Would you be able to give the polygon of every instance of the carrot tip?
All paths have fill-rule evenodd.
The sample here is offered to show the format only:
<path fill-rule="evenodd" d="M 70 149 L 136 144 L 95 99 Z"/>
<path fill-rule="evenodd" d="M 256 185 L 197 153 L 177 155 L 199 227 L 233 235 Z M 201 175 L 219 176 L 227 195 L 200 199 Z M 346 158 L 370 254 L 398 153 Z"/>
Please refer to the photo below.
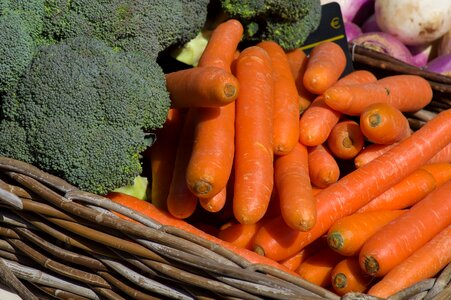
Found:
<path fill-rule="evenodd" d="M 262 256 L 265 256 L 265 252 L 263 248 L 262 247 L 257 245 L 257 246 L 254 247 L 253 251 Z"/>
<path fill-rule="evenodd" d="M 331 232 L 333 233 L 328 234 L 327 238 L 327 242 L 330 248 L 338 250 L 342 248 L 344 245 L 344 241 L 342 235 L 336 232 Z"/>
<path fill-rule="evenodd" d="M 365 256 L 364 261 L 364 266 L 365 272 L 371 275 L 372 275 L 376 274 L 379 270 L 379 265 L 377 261 L 374 257 L 370 256 Z"/>
<path fill-rule="evenodd" d="M 347 278 L 345 274 L 341 273 L 338 273 L 334 276 L 333 281 L 333 286 L 338 289 L 341 289 L 346 287 L 347 285 Z"/>

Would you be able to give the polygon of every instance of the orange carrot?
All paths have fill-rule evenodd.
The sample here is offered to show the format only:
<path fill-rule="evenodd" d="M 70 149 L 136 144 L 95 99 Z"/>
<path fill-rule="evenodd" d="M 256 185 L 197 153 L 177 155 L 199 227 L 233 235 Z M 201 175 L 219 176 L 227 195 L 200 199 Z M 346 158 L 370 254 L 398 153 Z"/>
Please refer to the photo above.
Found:
<path fill-rule="evenodd" d="M 246 48 L 242 51 L 236 63 L 236 74 L 241 86 L 241 91 L 236 103 L 235 172 L 233 207 L 235 217 L 241 224 L 253 224 L 262 218 L 266 211 L 269 203 L 274 182 L 273 175 L 274 170 L 273 163 L 272 125 L 273 121 L 273 84 L 271 59 L 265 50 L 259 47 L 254 46 Z"/>
<path fill-rule="evenodd" d="M 330 248 L 345 256 L 353 256 L 357 255 L 364 242 L 373 234 L 385 225 L 406 212 L 403 210 L 383 210 L 379 211 L 359 213 L 355 213 L 337 220 L 329 229 L 327 235 L 327 241 Z"/>
<path fill-rule="evenodd" d="M 401 111 L 390 104 L 381 102 L 382 103 L 375 103 L 368 106 L 364 109 L 360 116 L 359 121 L 361 131 L 366 138 L 371 142 L 379 144 L 391 144 L 395 142 L 398 142 L 411 134 L 411 130 L 406 116 Z"/>
<path fill-rule="evenodd" d="M 219 107 L 230 103 L 237 98 L 239 90 L 239 84 L 235 76 L 229 72 L 221 68 L 215 67 L 196 67 L 172 72 L 165 75 L 166 81 L 166 87 L 169 93 L 171 101 L 171 107 L 177 108 L 188 107 Z"/>
<path fill-rule="evenodd" d="M 340 46 L 333 42 L 324 42 L 314 47 L 310 53 L 303 79 L 303 84 L 307 90 L 314 94 L 320 95 L 337 81 L 345 69 L 346 63 L 346 57 L 344 52 Z"/>
<path fill-rule="evenodd" d="M 226 200 L 227 190 L 225 186 L 222 190 L 210 198 L 199 198 L 198 200 L 200 205 L 206 210 L 210 212 L 219 212 L 224 206 L 226 202 Z"/>
<path fill-rule="evenodd" d="M 380 144 L 370 144 L 364 147 L 357 155 L 354 159 L 354 164 L 356 168 L 359 168 L 379 156 L 388 151 L 392 148 L 397 145 L 397 143 L 393 143 L 393 144 L 386 145 Z"/>
<path fill-rule="evenodd" d="M 416 204 L 407 212 L 397 218 L 382 228 L 367 240 L 362 247 L 359 255 L 359 259 L 361 267 L 366 273 L 376 276 L 383 276 L 431 239 L 437 234 L 451 224 L 451 182 L 450 180 Z"/>
<path fill-rule="evenodd" d="M 196 124 L 194 133 L 193 150 L 186 171 L 186 183 L 193 194 L 200 198 L 211 198 L 224 189 L 230 176 L 234 157 L 235 117 L 235 101 L 224 106 L 217 108 L 195 108 L 197 113 Z"/>
<path fill-rule="evenodd" d="M 354 256 L 352 257 L 348 257 L 340 261 L 333 269 L 331 273 L 332 288 L 338 295 L 342 296 L 347 293 L 351 292 L 360 293 L 364 293 L 368 288 L 372 280 L 372 277 L 367 275 L 361 269 L 359 264 L 358 257 Z"/>
<path fill-rule="evenodd" d="M 189 217 L 194 212 L 198 202 L 197 198 L 189 189 L 186 183 L 186 170 L 192 151 L 194 130 L 196 115 L 194 110 L 190 109 L 185 118 L 177 150 L 173 171 L 171 183 L 169 189 L 167 200 L 167 207 L 169 212 L 175 217 L 183 219 Z"/>
<path fill-rule="evenodd" d="M 358 169 L 351 172 L 335 183 L 319 192 L 316 196 L 317 204 L 317 221 L 314 227 L 308 232 L 294 230 L 287 226 L 281 217 L 272 219 L 268 224 L 264 224 L 256 234 L 253 248 L 271 258 L 280 260 L 294 254 L 324 234 L 336 220 L 353 213 L 361 207 L 423 165 L 434 155 L 451 141 L 451 109 L 440 112 L 437 116 L 383 155 Z"/>
<path fill-rule="evenodd" d="M 390 76 L 380 79 L 377 82 L 336 87 L 332 87 L 324 92 L 324 98 L 327 105 L 336 110 L 349 115 L 358 115 L 369 105 L 374 103 L 383 102 L 391 104 L 403 112 L 411 112 L 419 110 L 428 104 L 432 99 L 432 89 L 429 83 L 424 78 L 414 75 L 403 75 Z"/>
<path fill-rule="evenodd" d="M 364 144 L 364 137 L 361 131 L 358 123 L 352 120 L 348 119 L 344 119 L 336 124 L 332 129 L 327 139 L 327 145 L 332 154 L 336 157 L 342 159 L 351 159 L 355 157 L 363 148 Z"/>
<path fill-rule="evenodd" d="M 429 172 L 421 168 L 420 168 L 415 171 L 377 197 L 372 200 L 367 204 L 360 208 L 357 212 L 365 212 L 383 210 L 403 209 L 408 208 L 422 199 L 436 188 L 437 184 L 433 175 Z"/>
<path fill-rule="evenodd" d="M 325 102 L 323 97 L 319 95 L 312 103 L 305 112 L 301 115 L 300 122 L 300 135 L 299 139 L 302 144 L 309 146 L 315 146 L 324 143 L 333 127 L 340 119 L 341 113 L 338 112 L 329 107 Z M 376 77 L 371 72 L 364 70 L 356 70 L 338 80 L 333 86 L 350 85 L 377 81 Z M 321 119 L 321 123 L 317 121 Z"/>
<path fill-rule="evenodd" d="M 166 121 L 162 127 L 156 131 L 157 138 L 155 142 L 145 154 L 149 156 L 151 171 L 151 183 L 150 200 L 153 204 L 162 209 L 167 209 L 167 205 L 166 203 L 170 185 L 172 178 L 174 165 L 180 133 L 183 122 L 183 115 L 180 110 L 170 109 Z"/>
<path fill-rule="evenodd" d="M 297 144 L 299 136 L 299 98 L 289 64 L 287 57 L 282 47 L 275 42 L 271 41 L 264 41 L 257 44 L 257 46 L 265 50 L 271 58 L 272 64 L 274 85 L 273 108 L 273 144 L 274 154 L 279 155 L 283 155 L 289 153 Z"/>
<path fill-rule="evenodd" d="M 451 179 L 451 163 L 428 163 L 421 167 L 421 168 L 427 171 L 434 177 L 436 184 L 437 187 L 440 186 Z"/>
<path fill-rule="evenodd" d="M 311 103 L 314 100 L 315 96 L 306 89 L 303 84 L 303 79 L 308 60 L 306 54 L 301 49 L 297 48 L 290 51 L 286 52 L 286 54 L 295 83 L 299 98 L 300 105 L 303 109 L 307 103 Z M 302 112 L 302 110 L 299 111 Z"/>
<path fill-rule="evenodd" d="M 279 261 L 280 264 L 285 266 L 289 269 L 294 271 L 298 269 L 301 263 L 302 263 L 308 258 L 315 254 L 321 249 L 325 248 L 327 245 L 324 239 L 318 239 L 318 240 L 311 244 L 306 247 L 292 256 L 289 257 L 283 260 Z"/>
<path fill-rule="evenodd" d="M 339 179 L 340 174 L 340 170 L 339 166 L 337 162 L 330 152 L 322 145 L 312 147 L 308 148 L 308 162 L 309 174 L 311 182 L 315 187 L 324 188 L 335 182 Z"/>
<path fill-rule="evenodd" d="M 329 248 L 325 247 L 313 255 L 308 258 L 302 263 L 300 265 L 296 271 L 301 277 L 310 282 L 322 287 L 327 287 L 331 285 L 331 273 L 336 264 L 341 261 L 343 257 Z"/>
<path fill-rule="evenodd" d="M 451 163 L 451 143 L 446 146 L 432 158 L 429 162 L 430 163 Z"/>
<path fill-rule="evenodd" d="M 236 223 L 235 221 L 231 221 L 230 223 L 220 228 L 217 237 L 234 245 L 241 248 L 245 248 L 250 250 L 253 242 L 253 238 L 255 234 L 261 225 L 261 221 L 253 224 L 246 224 Z"/>
<path fill-rule="evenodd" d="M 451 262 L 451 226 L 448 226 L 436 235 L 427 243 L 395 267 L 389 272 L 378 282 L 369 289 L 368 294 L 374 296 L 386 298 L 401 290 L 420 282 L 422 280 L 434 277 L 442 269 Z"/>
<path fill-rule="evenodd" d="M 281 210 L 281 215 L 289 227 L 303 231 L 307 231 L 314 226 L 316 219 L 316 205 L 313 194 L 309 176 L 308 161 L 308 152 L 304 145 L 297 143 L 293 150 L 288 154 L 276 157 L 274 167 L 274 176 L 279 198 Z"/>

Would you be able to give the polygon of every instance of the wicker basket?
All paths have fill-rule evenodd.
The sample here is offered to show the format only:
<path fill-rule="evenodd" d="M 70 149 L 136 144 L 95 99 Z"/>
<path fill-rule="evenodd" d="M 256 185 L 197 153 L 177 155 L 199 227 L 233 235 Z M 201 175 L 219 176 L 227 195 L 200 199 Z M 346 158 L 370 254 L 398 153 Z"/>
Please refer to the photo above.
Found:
<path fill-rule="evenodd" d="M 106 198 L 82 191 L 62 180 L 26 163 L 0 156 L 0 279 L 25 300 L 44 299 L 256 299 L 378 299 L 364 294 L 351 293 L 342 297 L 290 274 L 265 265 L 254 264 L 218 245 L 171 226 L 163 225 L 137 212 L 115 203 Z M 439 111 L 450 108 L 451 78 L 430 73 L 408 66 L 385 55 L 356 46 L 350 45 L 355 66 L 359 69 L 367 68 L 381 76 L 398 73 L 417 74 L 429 79 L 434 89 L 434 101 L 423 110 L 409 116 L 413 128 L 420 127 Z M 449 265 L 435 278 L 427 279 L 393 295 L 389 299 L 451 299 L 451 265 Z M 130 222 L 118 217 L 112 211 L 122 213 L 138 222 Z"/>

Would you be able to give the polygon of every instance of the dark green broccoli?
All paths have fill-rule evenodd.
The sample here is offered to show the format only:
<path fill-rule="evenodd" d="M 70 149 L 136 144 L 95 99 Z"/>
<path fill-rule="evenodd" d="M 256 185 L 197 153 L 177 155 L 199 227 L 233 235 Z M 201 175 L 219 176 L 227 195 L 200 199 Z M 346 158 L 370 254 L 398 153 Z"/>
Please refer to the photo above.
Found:
<path fill-rule="evenodd" d="M 245 29 L 244 35 L 244 39 L 249 41 L 272 40 L 276 42 L 286 50 L 291 50 L 295 48 L 300 47 L 310 33 L 317 29 L 319 25 L 321 16 L 321 4 L 319 0 L 296 0 L 292 1 L 280 0 L 216 0 L 227 15 L 232 18 L 238 19 L 243 25 Z"/>
<path fill-rule="evenodd" d="M 165 122 L 170 103 L 168 94 L 165 87 L 163 71 L 157 63 L 136 52 L 116 52 L 102 41 L 89 37 L 69 38 L 55 45 L 41 46 L 35 56 L 27 71 L 18 83 L 16 93 L 4 97 L 2 106 L 3 124 L 16 122 L 17 132 L 26 132 L 26 144 L 29 149 L 23 149 L 23 143 L 17 144 L 21 147 L 17 158 L 11 149 L 11 144 L 5 143 L 0 144 L 0 154 L 24 160 L 54 174 L 83 189 L 94 193 L 103 194 L 116 188 L 133 183 L 134 178 L 141 173 L 140 155 L 150 144 L 153 138 L 148 134 Z M 1 135 L 8 132 L 8 126 L 3 125 Z"/>

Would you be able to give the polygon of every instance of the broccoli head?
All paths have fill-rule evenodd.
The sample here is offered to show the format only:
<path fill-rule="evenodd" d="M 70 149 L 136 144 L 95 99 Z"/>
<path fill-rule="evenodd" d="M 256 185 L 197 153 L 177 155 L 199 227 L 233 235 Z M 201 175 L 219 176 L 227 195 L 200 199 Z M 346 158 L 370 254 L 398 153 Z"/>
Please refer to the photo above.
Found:
<path fill-rule="evenodd" d="M 46 171 L 50 172 L 85 190 L 95 193 L 102 194 L 122 186 L 131 184 L 136 176 L 141 172 L 140 155 L 150 144 L 152 139 L 151 132 L 164 124 L 170 104 L 169 97 L 164 84 L 164 73 L 157 63 L 136 52 L 116 52 L 102 41 L 89 37 L 70 38 L 54 45 L 41 46 L 34 57 L 27 71 L 17 84 L 17 93 L 4 97 L 2 108 L 3 122 L 16 122 L 16 126 L 26 131 L 27 150 L 20 149 L 21 157 L 16 157 L 10 145 L 0 145 L 0 154 L 30 162 Z M 30 155 L 24 160 L 27 151 Z"/>
<path fill-rule="evenodd" d="M 321 11 L 321 4 L 319 0 L 297 0 L 293 1 L 279 0 L 219 0 L 221 8 L 229 17 L 237 19 L 242 23 L 245 29 L 244 35 L 244 39 L 249 41 L 270 40 L 277 42 L 280 46 L 286 50 L 291 50 L 295 48 L 300 47 L 310 33 L 317 29 L 320 23 Z"/>

